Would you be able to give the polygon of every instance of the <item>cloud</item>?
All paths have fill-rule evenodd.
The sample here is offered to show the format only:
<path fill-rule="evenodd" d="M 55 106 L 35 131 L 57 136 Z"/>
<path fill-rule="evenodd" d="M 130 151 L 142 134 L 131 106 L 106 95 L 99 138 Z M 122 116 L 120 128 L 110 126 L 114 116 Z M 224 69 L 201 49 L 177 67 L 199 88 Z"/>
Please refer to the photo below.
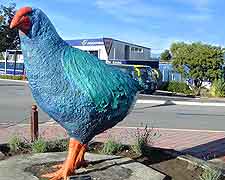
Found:
<path fill-rule="evenodd" d="M 203 7 L 207 8 L 208 2 L 210 0 L 190 0 L 186 1 L 182 0 L 175 0 L 176 2 L 188 4 L 194 6 L 194 10 L 193 8 L 188 11 L 183 11 L 167 3 L 160 1 L 156 3 L 152 3 L 146 2 L 142 0 L 136 1 L 138 0 L 128 0 L 124 1 L 116 0 L 111 1 L 111 0 L 106 1 L 104 0 L 96 0 L 95 3 L 97 8 L 101 9 L 107 13 L 113 16 L 122 21 L 130 23 L 133 22 L 137 22 L 142 18 L 156 18 L 165 20 L 169 19 L 178 20 L 182 19 L 184 20 L 196 22 L 194 21 L 205 21 L 210 20 L 211 16 L 211 13 L 205 10 L 203 12 Z M 200 9 L 201 6 L 201 11 Z"/>
<path fill-rule="evenodd" d="M 195 8 L 199 10 L 207 10 L 209 6 L 212 1 L 213 0 L 174 0 L 177 2 L 183 4 L 190 5 Z"/>
<path fill-rule="evenodd" d="M 206 14 L 188 14 L 182 17 L 189 21 L 193 21 L 192 22 L 194 21 L 203 22 L 211 19 L 213 17 L 209 14 L 205 13 Z"/>

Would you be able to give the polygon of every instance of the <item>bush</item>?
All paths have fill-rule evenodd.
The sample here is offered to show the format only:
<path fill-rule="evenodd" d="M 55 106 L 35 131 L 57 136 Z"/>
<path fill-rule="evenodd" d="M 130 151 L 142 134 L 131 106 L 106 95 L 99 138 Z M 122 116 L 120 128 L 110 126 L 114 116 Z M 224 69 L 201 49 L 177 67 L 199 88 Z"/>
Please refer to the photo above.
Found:
<path fill-rule="evenodd" d="M 225 95 L 225 81 L 221 79 L 217 80 L 215 80 L 212 84 L 210 91 L 210 95 L 214 97 L 224 97 Z"/>
<path fill-rule="evenodd" d="M 19 75 L 13 76 L 15 75 L 0 75 L 0 79 L 6 79 L 19 80 L 23 80 L 23 76 Z"/>
<path fill-rule="evenodd" d="M 35 141 L 31 144 L 31 148 L 33 153 L 42 153 L 47 152 L 47 143 L 44 139 L 40 138 L 39 139 Z"/>
<path fill-rule="evenodd" d="M 174 92 L 178 93 L 191 94 L 191 92 L 192 92 L 187 84 L 183 82 L 171 81 L 170 81 L 168 85 L 168 91 Z"/>
<path fill-rule="evenodd" d="M 161 90 L 168 91 L 168 88 L 169 82 L 162 82 L 162 83 L 158 89 Z"/>
<path fill-rule="evenodd" d="M 117 143 L 114 141 L 109 139 L 109 140 L 105 142 L 103 148 L 101 152 L 105 154 L 107 154 L 112 155 L 117 153 L 123 149 L 123 145 L 119 143 Z"/>
<path fill-rule="evenodd" d="M 201 176 L 200 175 L 200 180 L 219 180 L 220 177 L 222 173 L 221 172 L 221 171 L 208 167 L 207 166 L 205 170 L 204 168 L 204 170 Z"/>

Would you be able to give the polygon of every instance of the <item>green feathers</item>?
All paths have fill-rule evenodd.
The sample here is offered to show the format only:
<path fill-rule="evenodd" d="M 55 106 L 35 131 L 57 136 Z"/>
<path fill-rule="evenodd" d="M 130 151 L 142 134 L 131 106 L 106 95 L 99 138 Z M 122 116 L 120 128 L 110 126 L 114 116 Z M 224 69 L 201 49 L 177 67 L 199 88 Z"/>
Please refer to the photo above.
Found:
<path fill-rule="evenodd" d="M 65 48 L 62 59 L 62 63 L 67 76 L 69 79 L 72 87 L 81 89 L 86 95 L 90 97 L 95 104 L 97 108 L 100 112 L 105 110 L 107 106 L 111 106 L 112 109 L 117 109 L 121 105 L 126 105 L 130 104 L 137 92 L 139 86 L 137 82 L 129 77 L 127 74 L 119 70 L 104 63 L 94 56 L 75 48 Z"/>

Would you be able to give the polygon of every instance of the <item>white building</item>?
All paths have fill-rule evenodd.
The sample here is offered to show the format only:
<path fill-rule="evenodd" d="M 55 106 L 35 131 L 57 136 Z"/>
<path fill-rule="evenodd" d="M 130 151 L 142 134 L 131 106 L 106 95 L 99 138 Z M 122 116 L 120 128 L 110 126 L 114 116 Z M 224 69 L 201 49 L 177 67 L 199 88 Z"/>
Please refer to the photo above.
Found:
<path fill-rule="evenodd" d="M 72 46 L 88 52 L 94 55 L 99 58 L 99 59 L 104 60 L 108 63 L 114 63 L 133 64 L 148 65 L 152 67 L 153 68 L 158 68 L 159 64 L 159 60 L 151 58 L 151 50 L 150 48 L 134 44 L 121 41 L 110 38 L 98 38 L 94 39 L 88 39 L 70 40 L 66 40 L 67 43 Z"/>
<path fill-rule="evenodd" d="M 126 64 L 143 65 L 147 65 L 153 68 L 159 68 L 159 59 L 153 58 L 151 56 L 151 50 L 150 48 L 138 45 L 117 40 L 110 38 L 98 38 L 94 39 L 88 39 L 70 40 L 66 40 L 67 43 L 72 46 L 88 52 L 94 55 L 100 59 L 105 61 L 108 63 Z M 24 72 L 23 58 L 22 51 L 16 50 L 9 50 L 4 53 L 5 58 L 0 60 L 0 74 L 20 74 Z"/>

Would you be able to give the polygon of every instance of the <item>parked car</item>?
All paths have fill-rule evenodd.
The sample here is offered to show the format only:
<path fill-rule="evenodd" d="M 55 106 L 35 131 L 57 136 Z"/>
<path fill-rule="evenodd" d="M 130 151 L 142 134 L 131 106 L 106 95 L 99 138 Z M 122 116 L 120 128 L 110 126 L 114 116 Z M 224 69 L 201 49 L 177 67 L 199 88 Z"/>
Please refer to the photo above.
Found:
<path fill-rule="evenodd" d="M 139 83 L 143 88 L 142 94 L 143 93 L 152 94 L 157 88 L 157 79 L 156 81 L 154 74 L 153 76 L 153 71 L 151 67 L 149 66 L 140 65 L 136 65 L 118 64 L 109 64 L 115 67 L 117 67 L 121 70 L 127 73 L 133 78 L 139 82 Z"/>

